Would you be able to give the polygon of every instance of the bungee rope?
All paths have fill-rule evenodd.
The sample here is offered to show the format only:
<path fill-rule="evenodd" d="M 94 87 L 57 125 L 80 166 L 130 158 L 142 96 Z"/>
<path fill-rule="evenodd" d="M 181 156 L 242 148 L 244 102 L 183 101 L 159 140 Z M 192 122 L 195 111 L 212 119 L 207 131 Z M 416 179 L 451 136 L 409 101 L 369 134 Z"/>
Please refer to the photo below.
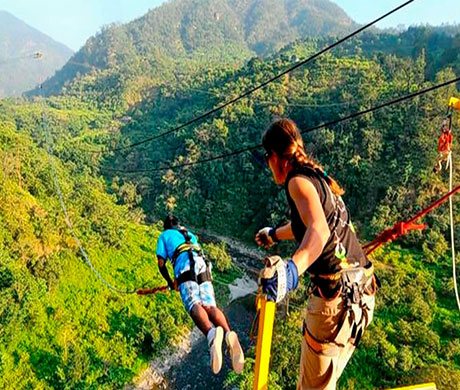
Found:
<path fill-rule="evenodd" d="M 104 285 L 109 289 L 117 293 L 127 295 L 136 294 L 140 296 L 145 295 L 151 295 L 160 292 L 164 292 L 168 290 L 168 286 L 162 286 L 148 289 L 142 288 L 140 289 L 136 288 L 128 290 L 129 289 L 120 289 L 107 281 L 93 264 L 90 259 L 83 246 L 70 219 L 64 200 L 55 165 L 52 156 L 52 152 L 50 146 L 50 141 L 49 126 L 46 124 L 45 131 L 47 140 L 46 145 L 51 170 L 50 170 L 61 207 L 65 217 L 65 221 L 82 256 L 92 272 L 100 281 Z M 43 122 L 47 124 L 49 122 L 45 121 Z"/>
<path fill-rule="evenodd" d="M 85 261 L 93 273 L 107 288 L 120 294 L 133 294 L 137 292 L 137 289 L 127 290 L 119 289 L 107 281 L 96 268 L 91 261 L 84 248 L 83 247 L 69 216 L 57 174 L 57 171 L 53 160 L 51 146 L 51 141 L 49 124 L 46 112 L 44 108 L 44 101 L 43 104 L 43 108 L 42 123 L 44 124 L 44 128 L 46 143 L 45 142 L 49 162 L 51 175 L 60 204 L 65 217 L 65 221 L 79 250 Z"/>
<path fill-rule="evenodd" d="M 450 225 L 452 266 L 453 279 L 454 289 L 456 300 L 457 306 L 460 312 L 460 298 L 458 289 L 457 278 L 456 262 L 455 243 L 454 224 L 453 203 L 452 198 L 449 199 L 450 221 Z M 450 113 L 449 118 L 449 130 L 451 135 L 453 131 L 453 111 L 457 102 L 458 104 L 458 109 L 460 109 L 460 100 L 451 97 L 449 104 L 449 109 Z M 453 157 L 452 150 L 450 150 L 448 158 L 449 172 L 449 190 L 452 191 L 453 179 Z"/>
<path fill-rule="evenodd" d="M 139 289 L 136 291 L 137 295 L 143 296 L 144 295 L 151 295 L 155 294 L 159 292 L 164 292 L 168 291 L 169 286 L 163 286 L 154 288 L 146 289 Z"/>
<path fill-rule="evenodd" d="M 65 217 L 65 222 L 74 240 L 77 245 L 82 256 L 92 272 L 100 281 L 104 285 L 109 289 L 120 294 L 133 294 L 139 291 L 138 289 L 126 290 L 117 288 L 106 280 L 93 264 L 86 252 L 81 242 L 71 221 L 64 199 L 61 187 L 59 181 L 56 168 L 53 160 L 52 143 L 48 117 L 42 90 L 42 80 L 40 80 L 39 87 L 41 94 L 42 115 L 41 120 L 45 136 L 45 147 L 47 152 L 51 175 L 62 211 Z M 40 55 L 35 54 L 33 58 L 39 60 L 43 58 L 43 55 L 40 51 Z"/>

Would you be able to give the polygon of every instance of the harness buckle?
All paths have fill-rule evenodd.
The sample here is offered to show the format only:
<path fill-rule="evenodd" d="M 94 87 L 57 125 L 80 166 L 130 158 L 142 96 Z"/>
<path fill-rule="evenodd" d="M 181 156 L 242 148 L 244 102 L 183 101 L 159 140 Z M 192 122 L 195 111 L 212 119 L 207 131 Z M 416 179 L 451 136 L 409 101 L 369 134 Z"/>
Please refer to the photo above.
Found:
<path fill-rule="evenodd" d="M 353 284 L 351 290 L 351 303 L 354 304 L 359 304 L 361 301 L 361 295 L 360 290 L 358 284 L 354 283 Z"/>

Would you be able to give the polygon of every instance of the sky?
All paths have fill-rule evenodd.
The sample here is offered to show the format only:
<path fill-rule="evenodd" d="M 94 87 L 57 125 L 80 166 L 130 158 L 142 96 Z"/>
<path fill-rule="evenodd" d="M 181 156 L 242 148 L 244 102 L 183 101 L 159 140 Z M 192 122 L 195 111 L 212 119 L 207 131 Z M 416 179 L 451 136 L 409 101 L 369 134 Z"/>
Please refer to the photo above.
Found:
<path fill-rule="evenodd" d="M 5 0 L 0 0 L 0 10 L 6 10 L 33 27 L 50 36 L 54 39 L 65 44 L 75 51 L 85 44 L 87 39 L 98 31 L 103 26 L 115 22 L 127 22 L 143 15 L 149 10 L 162 4 L 166 0 Z M 408 26 L 415 24 L 428 23 L 434 25 L 439 25 L 443 23 L 460 23 L 460 13 L 458 0 L 416 0 L 414 3 L 380 23 L 378 27 L 396 27 L 402 24 Z M 403 0 L 335 0 L 357 23 L 366 23 L 404 2 Z"/>
<path fill-rule="evenodd" d="M 416 0 L 416 1 L 381 22 L 377 26 L 382 28 L 389 27 L 396 27 L 401 24 L 407 27 L 416 24 L 422 24 L 440 25 L 444 23 L 460 23 L 460 4 L 458 0 Z M 355 22 L 364 24 L 391 10 L 402 4 L 407 0 L 332 0 L 337 4 L 343 8 Z"/>
<path fill-rule="evenodd" d="M 75 51 L 85 44 L 86 40 L 100 30 L 102 26 L 115 22 L 127 22 L 143 15 L 150 9 L 154 8 L 163 3 L 165 0 L 0 0 L 0 10 L 5 10 L 57 41 L 63 43 Z"/>

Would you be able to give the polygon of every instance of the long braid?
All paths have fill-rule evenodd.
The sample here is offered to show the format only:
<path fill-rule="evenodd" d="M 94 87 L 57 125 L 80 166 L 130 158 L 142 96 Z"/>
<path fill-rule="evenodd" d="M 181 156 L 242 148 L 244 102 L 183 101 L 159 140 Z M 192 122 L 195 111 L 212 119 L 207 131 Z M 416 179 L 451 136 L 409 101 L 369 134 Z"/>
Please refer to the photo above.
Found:
<path fill-rule="evenodd" d="M 292 157 L 292 161 L 294 165 L 301 166 L 308 166 L 314 170 L 319 176 L 323 177 L 331 189 L 334 194 L 340 196 L 344 194 L 345 192 L 335 180 L 327 174 L 322 166 L 313 159 L 306 154 L 302 140 L 295 140 L 295 150 Z"/>

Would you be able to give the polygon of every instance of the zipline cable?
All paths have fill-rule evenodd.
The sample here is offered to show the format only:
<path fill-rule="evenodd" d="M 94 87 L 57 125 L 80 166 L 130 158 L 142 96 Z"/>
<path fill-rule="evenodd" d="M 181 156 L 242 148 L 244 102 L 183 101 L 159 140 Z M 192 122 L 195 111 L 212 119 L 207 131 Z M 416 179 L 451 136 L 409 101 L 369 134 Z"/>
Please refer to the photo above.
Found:
<path fill-rule="evenodd" d="M 321 124 L 303 131 L 301 131 L 301 134 L 305 134 L 324 128 L 336 125 L 343 122 L 380 110 L 386 107 L 394 105 L 414 98 L 444 87 L 460 82 L 460 77 L 455 78 L 455 79 L 438 84 L 431 87 L 396 99 L 373 107 L 347 116 L 339 119 Z M 155 172 L 164 171 L 182 168 L 228 158 L 247 152 L 253 151 L 262 147 L 262 144 L 258 144 L 243 148 L 227 153 L 203 159 L 197 161 L 180 164 L 173 164 L 169 166 L 150 168 L 127 170 L 122 170 L 104 167 L 100 169 L 107 172 L 130 174 L 146 172 Z"/>
<path fill-rule="evenodd" d="M 132 143 L 128 145 L 116 148 L 109 148 L 97 151 L 93 150 L 88 152 L 95 153 L 99 153 L 118 152 L 133 148 L 160 138 L 172 133 L 176 132 L 213 114 L 222 110 L 227 107 L 248 96 L 260 89 L 299 68 L 311 62 L 320 56 L 336 47 L 393 14 L 417 0 L 409 0 L 371 22 L 365 25 L 341 39 L 323 49 L 306 59 L 297 63 L 284 71 L 260 84 L 254 87 L 249 89 L 240 95 L 191 120 L 184 123 L 176 127 L 154 136 Z"/>
<path fill-rule="evenodd" d="M 12 57 L 4 59 L 0 59 L 0 65 L 7 65 L 7 64 L 19 61 L 30 58 L 33 59 L 41 59 L 43 55 L 42 52 L 38 51 L 31 53 L 26 55 L 14 57 Z"/>

